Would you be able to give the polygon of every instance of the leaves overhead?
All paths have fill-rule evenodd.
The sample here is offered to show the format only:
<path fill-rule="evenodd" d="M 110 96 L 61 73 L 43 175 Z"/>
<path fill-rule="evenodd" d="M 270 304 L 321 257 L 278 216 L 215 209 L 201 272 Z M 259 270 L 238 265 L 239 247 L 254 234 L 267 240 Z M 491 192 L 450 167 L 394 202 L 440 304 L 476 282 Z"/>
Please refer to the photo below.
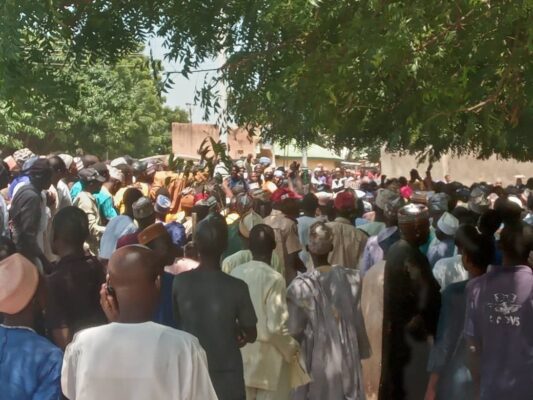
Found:
<path fill-rule="evenodd" d="M 44 93 L 47 82 L 41 73 L 25 76 L 39 58 L 49 59 L 54 51 L 50 42 L 63 46 L 73 60 L 102 58 L 115 61 L 131 51 L 153 31 L 164 38 L 169 58 L 182 61 L 184 75 L 189 76 L 203 61 L 223 55 L 225 61 L 214 78 L 206 80 L 198 95 L 198 101 L 219 111 L 221 87 L 227 92 L 227 118 L 245 127 L 260 126 L 267 137 L 283 141 L 295 139 L 301 143 L 316 141 L 332 147 L 367 147 L 371 145 L 385 145 L 391 150 L 422 152 L 431 147 L 431 155 L 438 157 L 443 151 L 472 152 L 484 158 L 493 154 L 524 159 L 533 159 L 532 4 L 530 0 L 458 0 L 453 2 L 437 0 L 384 1 L 380 0 L 263 0 L 189 1 L 179 0 L 79 1 L 75 2 L 6 0 L 0 22 L 0 90 L 12 92 L 21 83 L 22 88 L 15 98 L 25 101 L 28 91 Z M 13 79 L 19 73 L 28 80 Z M 60 97 L 48 96 L 51 103 Z"/>

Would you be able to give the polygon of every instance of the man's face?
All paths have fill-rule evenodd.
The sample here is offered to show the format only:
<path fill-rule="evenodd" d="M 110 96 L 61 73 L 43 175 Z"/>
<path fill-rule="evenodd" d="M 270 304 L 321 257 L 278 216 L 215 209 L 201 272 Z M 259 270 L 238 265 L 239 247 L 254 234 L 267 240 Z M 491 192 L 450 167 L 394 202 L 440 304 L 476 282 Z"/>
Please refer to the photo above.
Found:
<path fill-rule="evenodd" d="M 235 167 L 233 167 L 231 171 L 231 176 L 233 179 L 237 179 L 239 176 L 239 168 Z"/>
<path fill-rule="evenodd" d="M 256 172 L 252 172 L 252 174 L 250 176 L 250 182 L 258 182 L 259 178 L 258 174 Z"/>

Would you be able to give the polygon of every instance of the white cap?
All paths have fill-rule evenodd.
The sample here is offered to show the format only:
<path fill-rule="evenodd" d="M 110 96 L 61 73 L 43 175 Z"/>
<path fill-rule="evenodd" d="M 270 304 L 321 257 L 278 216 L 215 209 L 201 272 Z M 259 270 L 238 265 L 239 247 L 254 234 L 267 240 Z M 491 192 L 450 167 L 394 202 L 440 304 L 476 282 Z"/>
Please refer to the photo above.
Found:
<path fill-rule="evenodd" d="M 124 157 L 120 157 L 111 161 L 110 165 L 113 167 L 117 167 L 121 165 L 126 165 L 128 164 L 125 158 Z"/>
<path fill-rule="evenodd" d="M 456 233 L 459 227 L 459 220 L 449 212 L 445 212 L 438 221 L 437 225 L 440 231 L 449 236 L 455 236 Z"/>
<path fill-rule="evenodd" d="M 110 166 L 108 167 L 110 178 L 111 178 L 121 182 L 124 182 L 124 174 L 118 169 L 112 166 Z"/>
<path fill-rule="evenodd" d="M 273 175 L 276 177 L 279 177 L 280 178 L 284 176 L 284 175 L 283 171 L 279 170 L 275 170 Z"/>

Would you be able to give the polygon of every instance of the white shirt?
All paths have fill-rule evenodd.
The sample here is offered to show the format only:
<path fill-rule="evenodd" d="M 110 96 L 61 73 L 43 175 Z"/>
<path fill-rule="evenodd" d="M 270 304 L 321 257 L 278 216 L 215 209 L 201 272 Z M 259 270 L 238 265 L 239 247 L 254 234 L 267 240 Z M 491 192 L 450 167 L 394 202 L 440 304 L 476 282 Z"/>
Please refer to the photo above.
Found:
<path fill-rule="evenodd" d="M 62 180 L 59 180 L 59 181 L 56 187 L 57 194 L 57 198 L 56 209 L 58 211 L 65 207 L 73 205 L 72 204 L 72 200 L 70 195 L 70 191 L 67 184 Z"/>
<path fill-rule="evenodd" d="M 187 333 L 151 322 L 135 324 L 114 323 L 84 330 L 78 333 L 65 352 L 61 381 L 63 393 L 71 400 L 216 400 L 217 398 L 208 374 L 206 355 L 196 338 Z"/>
<path fill-rule="evenodd" d="M 433 269 L 433 274 L 435 278 L 438 282 L 441 287 L 441 293 L 449 285 L 453 283 L 460 282 L 468 279 L 468 273 L 464 267 L 462 263 L 462 255 L 456 255 L 456 256 L 440 259 L 442 260 L 437 261 Z"/>
<path fill-rule="evenodd" d="M 104 259 L 110 259 L 112 254 L 116 249 L 118 240 L 123 236 L 136 232 L 138 228 L 130 217 L 126 215 L 120 215 L 111 219 L 107 225 L 100 242 L 99 256 Z"/>

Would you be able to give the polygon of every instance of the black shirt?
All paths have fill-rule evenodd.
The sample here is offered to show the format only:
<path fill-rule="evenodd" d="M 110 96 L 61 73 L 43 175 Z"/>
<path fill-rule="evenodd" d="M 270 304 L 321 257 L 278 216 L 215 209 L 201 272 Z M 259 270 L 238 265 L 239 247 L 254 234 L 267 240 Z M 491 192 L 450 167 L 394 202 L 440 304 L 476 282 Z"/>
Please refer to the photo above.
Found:
<path fill-rule="evenodd" d="M 52 273 L 46 277 L 48 300 L 47 305 L 46 322 L 47 328 L 51 330 L 65 328 L 69 328 L 73 334 L 83 329 L 108 323 L 101 306 L 99 293 L 101 286 L 105 281 L 105 274 L 103 266 L 94 256 L 66 256 L 56 263 Z"/>

